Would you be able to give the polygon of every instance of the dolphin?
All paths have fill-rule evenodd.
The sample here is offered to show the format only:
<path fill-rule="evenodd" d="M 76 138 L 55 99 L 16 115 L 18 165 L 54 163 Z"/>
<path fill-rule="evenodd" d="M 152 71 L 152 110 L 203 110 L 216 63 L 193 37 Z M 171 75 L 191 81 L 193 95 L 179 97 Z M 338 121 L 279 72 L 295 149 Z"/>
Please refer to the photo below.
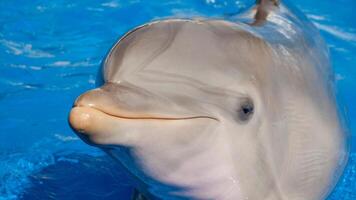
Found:
<path fill-rule="evenodd" d="M 124 35 L 111 49 L 102 65 L 102 85 L 79 96 L 75 102 L 69 116 L 70 125 L 86 143 L 101 148 L 126 168 L 137 184 L 136 199 L 170 199 L 265 200 L 321 200 L 326 198 L 335 185 L 346 163 L 348 152 L 347 131 L 343 114 L 337 106 L 332 72 L 326 45 L 316 29 L 305 17 L 279 1 L 261 0 L 249 10 L 226 20 L 216 19 L 169 19 L 152 22 L 138 27 Z"/>

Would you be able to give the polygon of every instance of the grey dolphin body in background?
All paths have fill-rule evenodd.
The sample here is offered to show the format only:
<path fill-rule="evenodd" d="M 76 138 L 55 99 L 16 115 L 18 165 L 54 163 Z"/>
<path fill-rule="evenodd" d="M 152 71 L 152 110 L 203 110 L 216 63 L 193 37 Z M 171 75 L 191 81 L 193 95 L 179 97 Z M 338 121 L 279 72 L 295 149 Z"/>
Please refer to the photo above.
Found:
<path fill-rule="evenodd" d="M 284 4 L 264 5 L 262 0 L 259 5 L 229 21 L 217 20 L 164 20 L 143 25 L 125 35 L 110 51 L 103 66 L 103 86 L 85 93 L 77 99 L 69 117 L 70 124 L 82 139 L 92 145 L 100 147 L 126 167 L 128 171 L 137 181 L 138 190 L 149 199 L 186 199 L 271 200 L 322 200 L 330 193 L 341 173 L 347 158 L 346 132 L 341 115 L 338 111 L 333 88 L 333 80 L 326 47 L 315 27 L 289 10 Z"/>

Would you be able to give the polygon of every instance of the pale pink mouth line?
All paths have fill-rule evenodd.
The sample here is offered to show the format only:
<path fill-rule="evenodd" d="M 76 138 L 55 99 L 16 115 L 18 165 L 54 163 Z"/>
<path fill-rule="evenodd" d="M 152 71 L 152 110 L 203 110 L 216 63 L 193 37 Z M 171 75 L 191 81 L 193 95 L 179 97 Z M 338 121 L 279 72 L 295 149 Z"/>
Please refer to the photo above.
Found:
<path fill-rule="evenodd" d="M 148 117 L 135 117 L 123 116 L 110 113 L 104 111 L 96 108 L 94 107 L 87 107 L 98 111 L 110 116 L 118 118 L 136 120 L 164 120 L 168 121 L 181 120 L 200 119 L 209 119 L 214 120 L 219 122 L 220 121 L 218 118 L 207 116 L 201 116 L 183 117 L 154 117 L 156 116 Z M 87 106 L 82 106 L 78 105 L 80 106 L 74 106 L 77 107 L 85 107 Z"/>

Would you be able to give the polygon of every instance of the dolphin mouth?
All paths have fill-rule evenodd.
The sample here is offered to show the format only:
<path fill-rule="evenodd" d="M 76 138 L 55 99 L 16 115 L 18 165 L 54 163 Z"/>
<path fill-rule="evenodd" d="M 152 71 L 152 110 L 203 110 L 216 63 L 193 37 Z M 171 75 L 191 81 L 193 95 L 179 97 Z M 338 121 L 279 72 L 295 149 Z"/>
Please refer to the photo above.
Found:
<path fill-rule="evenodd" d="M 88 106 L 78 105 L 74 105 L 72 109 L 77 108 L 82 108 L 91 109 L 95 110 L 112 117 L 121 119 L 138 120 L 182 120 L 199 119 L 203 118 L 218 121 L 220 120 L 214 117 L 201 115 L 191 116 L 181 116 L 183 117 L 175 116 L 159 116 L 147 114 L 148 115 L 139 115 L 135 116 L 129 115 L 131 116 L 122 115 L 118 113 L 113 112 L 109 112 L 105 110 L 98 108 L 97 108 L 94 106 Z"/>
<path fill-rule="evenodd" d="M 68 121 L 71 127 L 83 141 L 90 145 L 116 145 L 131 146 L 136 144 L 140 137 L 148 137 L 141 133 L 148 131 L 149 134 L 153 132 L 158 133 L 163 131 L 170 127 L 189 126 L 195 124 L 211 124 L 211 122 L 217 122 L 219 121 L 215 118 L 207 116 L 175 117 L 158 116 L 154 115 L 150 116 L 128 116 L 102 110 L 94 107 L 86 106 L 82 106 L 74 106 L 70 112 Z"/>
<path fill-rule="evenodd" d="M 69 123 L 71 127 L 77 132 L 81 134 L 87 135 L 91 135 L 100 134 L 109 128 L 124 123 L 134 123 L 138 125 L 137 123 L 151 123 L 168 122 L 190 120 L 211 120 L 219 123 L 219 119 L 213 117 L 200 115 L 192 116 L 185 116 L 181 117 L 175 116 L 164 116 L 150 115 L 148 114 L 144 116 L 140 115 L 136 116 L 130 115 L 128 116 L 120 114 L 116 112 L 109 112 L 105 110 L 91 106 L 75 105 L 70 112 L 69 117 Z M 134 122 L 139 121 L 141 122 Z"/>
<path fill-rule="evenodd" d="M 150 137 L 158 133 L 168 133 L 164 131 L 171 127 L 179 127 L 202 126 L 214 124 L 219 122 L 218 119 L 207 116 L 175 117 L 157 116 L 156 115 L 148 116 L 129 116 L 103 111 L 94 107 L 86 106 L 74 106 L 70 112 L 68 121 L 71 127 L 83 141 L 90 145 L 104 147 L 108 147 L 104 145 L 114 145 L 131 146 L 138 145 L 140 138 L 145 138 Z M 175 131 L 169 133 L 175 134 Z"/>
<path fill-rule="evenodd" d="M 185 123 L 184 121 L 188 121 L 197 122 L 202 120 L 205 122 L 212 121 L 219 122 L 218 118 L 214 117 L 202 111 L 192 109 L 182 106 L 178 106 L 166 101 L 162 101 L 154 96 L 143 92 L 136 88 L 124 85 L 108 84 L 100 88 L 88 91 L 77 98 L 69 115 L 69 124 L 76 132 L 87 136 L 100 135 L 106 135 L 109 133 L 115 136 L 114 130 L 121 130 L 121 132 L 131 132 L 139 129 L 144 130 L 150 128 L 161 127 L 170 124 L 174 125 Z"/>

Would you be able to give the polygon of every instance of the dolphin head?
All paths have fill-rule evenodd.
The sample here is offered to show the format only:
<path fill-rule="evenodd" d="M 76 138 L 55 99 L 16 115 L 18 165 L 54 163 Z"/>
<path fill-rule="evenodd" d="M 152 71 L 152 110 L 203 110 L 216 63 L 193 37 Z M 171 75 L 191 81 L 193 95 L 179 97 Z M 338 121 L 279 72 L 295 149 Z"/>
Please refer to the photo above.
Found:
<path fill-rule="evenodd" d="M 203 199 L 258 199 L 270 195 L 271 200 L 284 195 L 279 184 L 290 181 L 290 177 L 282 178 L 288 169 L 279 176 L 277 172 L 283 171 L 289 156 L 296 150 L 289 147 L 293 137 L 288 133 L 298 130 L 303 134 L 308 125 L 304 124 L 286 127 L 283 121 L 289 118 L 282 114 L 283 106 L 295 93 L 286 90 L 300 89 L 298 85 L 281 92 L 276 85 L 275 75 L 278 71 L 275 52 L 264 40 L 253 34 L 243 25 L 220 21 L 167 20 L 144 25 L 128 33 L 112 48 L 103 65 L 103 79 L 105 83 L 100 87 L 82 94 L 76 101 L 70 114 L 69 121 L 72 127 L 85 142 L 102 148 L 119 161 L 136 177 L 145 185 L 148 191 L 162 197 L 166 195 L 180 197 Z M 308 124 L 312 122 L 319 130 L 327 130 L 322 128 L 314 107 L 301 95 L 300 112 L 308 112 L 311 118 Z M 281 76 L 278 83 L 287 83 L 292 80 L 287 76 Z M 325 147 L 334 139 L 338 141 L 336 137 L 324 140 Z"/>

